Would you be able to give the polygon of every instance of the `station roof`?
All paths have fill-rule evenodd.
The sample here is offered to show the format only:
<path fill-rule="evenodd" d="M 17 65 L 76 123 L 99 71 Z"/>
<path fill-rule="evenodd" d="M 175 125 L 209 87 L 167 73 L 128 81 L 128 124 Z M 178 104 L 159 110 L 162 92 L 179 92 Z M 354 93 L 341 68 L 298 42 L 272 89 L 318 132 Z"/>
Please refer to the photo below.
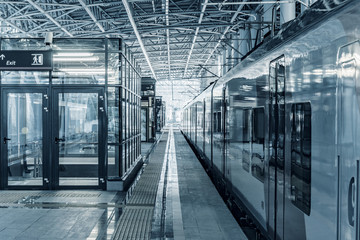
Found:
<path fill-rule="evenodd" d="M 272 22 L 265 22 L 255 14 L 263 12 L 263 3 L 272 4 L 276 1 L 258 0 L 125 0 L 120 1 L 108 0 L 5 0 L 0 2 L 0 24 L 2 37 L 44 37 L 47 32 L 53 32 L 55 38 L 60 37 L 92 38 L 101 37 L 121 37 L 130 48 L 141 67 L 143 76 L 151 76 L 156 78 L 160 93 L 162 85 L 165 94 L 169 86 L 176 89 L 178 94 L 189 94 L 191 98 L 200 91 L 201 73 L 216 65 L 217 60 L 223 49 L 232 44 L 228 36 L 246 27 L 259 29 L 269 27 Z"/>

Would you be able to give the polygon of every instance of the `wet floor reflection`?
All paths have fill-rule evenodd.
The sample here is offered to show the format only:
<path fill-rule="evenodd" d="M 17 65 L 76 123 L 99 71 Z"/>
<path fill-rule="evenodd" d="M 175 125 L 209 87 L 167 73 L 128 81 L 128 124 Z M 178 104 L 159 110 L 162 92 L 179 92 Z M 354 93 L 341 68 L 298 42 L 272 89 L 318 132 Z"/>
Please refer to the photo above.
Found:
<path fill-rule="evenodd" d="M 5 215 L 12 215 L 13 221 L 11 225 L 8 221 L 0 221 L 0 225 L 3 230 L 13 228 L 13 224 L 19 224 L 25 220 L 24 217 L 29 215 L 27 222 L 29 229 L 33 229 L 41 238 L 41 234 L 36 225 L 40 217 L 36 215 L 41 214 L 42 221 L 47 218 L 42 227 L 47 230 L 50 235 L 56 236 L 56 232 L 61 230 L 70 236 L 70 234 L 78 239 L 110 239 L 115 230 L 122 212 L 126 196 L 126 192 L 81 191 L 0 191 L 0 209 L 8 214 Z M 23 233 L 20 231 L 13 231 L 10 235 L 6 235 L 7 238 L 15 238 Z M 54 225 L 46 221 L 53 221 L 58 222 Z M 57 215 L 66 214 L 62 217 Z M 53 219 L 53 215 L 58 216 Z M 65 227 L 67 224 L 69 228 Z M 0 230 L 0 237 L 2 233 Z"/>

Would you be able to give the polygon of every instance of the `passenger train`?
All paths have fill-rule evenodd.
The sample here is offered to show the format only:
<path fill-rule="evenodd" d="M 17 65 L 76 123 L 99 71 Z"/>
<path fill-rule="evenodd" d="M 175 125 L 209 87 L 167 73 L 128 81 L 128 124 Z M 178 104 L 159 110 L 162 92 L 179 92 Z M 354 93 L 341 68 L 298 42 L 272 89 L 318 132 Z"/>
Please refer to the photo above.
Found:
<path fill-rule="evenodd" d="M 204 160 L 204 164 L 228 198 L 228 201 L 244 209 L 268 239 L 327 239 L 359 239 L 360 233 L 360 163 L 360 0 L 320 0 L 272 38 L 264 42 L 247 56 L 243 58 L 241 62 L 185 106 L 181 128 L 185 136 Z"/>

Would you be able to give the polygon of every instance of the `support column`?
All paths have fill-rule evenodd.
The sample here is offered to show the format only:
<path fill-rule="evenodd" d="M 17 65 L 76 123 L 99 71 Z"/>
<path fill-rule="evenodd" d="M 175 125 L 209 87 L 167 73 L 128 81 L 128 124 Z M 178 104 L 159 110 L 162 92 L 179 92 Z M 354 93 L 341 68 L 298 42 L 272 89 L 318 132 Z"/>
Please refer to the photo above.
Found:
<path fill-rule="evenodd" d="M 228 39 L 230 40 L 229 43 L 231 46 L 227 46 L 227 55 L 226 59 L 227 65 L 227 69 L 226 67 L 227 71 L 228 71 L 233 68 L 234 64 L 234 61 L 233 56 L 234 56 L 233 52 L 234 52 L 232 47 L 233 47 L 233 42 L 232 38 L 233 38 L 231 34 L 230 33 Z"/>
<path fill-rule="evenodd" d="M 239 42 L 240 42 L 238 38 L 240 38 L 240 36 L 237 32 L 237 34 L 234 34 L 233 44 L 232 44 L 234 49 L 232 49 L 233 66 L 237 65 L 239 62 L 241 57 L 239 53 L 237 52 L 240 50 L 239 47 Z M 233 50 L 236 49 L 237 51 Z"/>
<path fill-rule="evenodd" d="M 301 5 L 301 11 L 302 13 L 307 9 L 309 8 L 307 7 L 302 4 Z M 302 0 L 303 3 L 309 6 L 310 4 L 310 0 Z"/>
<path fill-rule="evenodd" d="M 226 65 L 227 63 L 226 59 L 227 61 L 226 56 L 227 58 L 227 47 L 225 47 L 224 51 L 222 53 L 222 76 L 224 76 L 227 71 L 227 67 Z"/>
<path fill-rule="evenodd" d="M 291 3 L 286 3 L 280 4 L 280 24 L 282 25 L 287 22 L 293 20 L 295 17 L 295 2 Z"/>
<path fill-rule="evenodd" d="M 251 30 L 251 26 L 250 24 L 246 24 L 245 28 L 246 36 L 245 38 L 247 42 L 248 47 L 248 51 L 250 51 L 253 47 L 252 42 L 251 38 L 252 40 L 251 32 L 252 34 Z"/>
<path fill-rule="evenodd" d="M 218 76 L 222 76 L 222 57 L 223 56 L 219 55 L 217 57 L 217 74 Z"/>
<path fill-rule="evenodd" d="M 260 41 L 261 43 L 261 36 L 262 35 L 258 36 L 258 32 L 261 27 L 261 23 L 257 23 L 255 24 L 251 24 L 250 26 L 251 48 L 250 50 L 256 46 Z M 252 20 L 256 22 L 260 22 L 261 20 L 261 15 L 255 12 L 251 12 L 253 13 L 251 14 L 255 16 L 255 18 L 249 18 Z"/>
<path fill-rule="evenodd" d="M 272 10 L 274 6 L 274 4 L 263 4 L 263 11 L 262 18 L 264 22 L 268 22 L 270 23 L 263 26 L 265 27 L 267 25 L 268 27 L 263 29 L 262 33 L 262 37 L 264 37 L 267 33 L 271 31 L 272 14 Z M 267 0 L 262 0 L 265 1 Z"/>
<path fill-rule="evenodd" d="M 242 29 L 239 31 L 240 35 L 240 46 L 239 48 L 240 52 L 242 55 L 246 55 L 247 54 L 249 50 L 249 46 L 247 30 L 246 29 Z"/>

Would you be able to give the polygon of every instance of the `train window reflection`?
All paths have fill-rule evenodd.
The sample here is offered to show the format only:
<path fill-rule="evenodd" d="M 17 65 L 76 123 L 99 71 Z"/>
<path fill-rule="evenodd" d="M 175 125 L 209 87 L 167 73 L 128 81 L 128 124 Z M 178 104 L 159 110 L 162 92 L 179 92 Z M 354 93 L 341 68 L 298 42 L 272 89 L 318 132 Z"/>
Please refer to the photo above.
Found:
<path fill-rule="evenodd" d="M 310 103 L 297 103 L 292 105 L 291 120 L 291 193 L 294 197 L 292 203 L 307 215 L 310 215 L 311 201 L 311 107 Z"/>
<path fill-rule="evenodd" d="M 250 121 L 251 113 L 251 109 L 244 109 L 240 110 L 240 125 L 239 123 L 240 128 L 241 140 L 240 140 L 242 143 L 241 147 L 242 165 L 243 169 L 247 171 L 248 172 L 250 172 L 250 163 L 251 157 L 250 153 L 251 149 L 250 144 L 251 139 L 250 138 L 250 127 L 251 119 Z"/>
<path fill-rule="evenodd" d="M 264 182 L 264 145 L 265 129 L 264 108 L 262 107 L 260 108 L 254 108 L 253 111 L 253 116 L 252 139 L 252 159 L 251 163 L 252 175 L 256 178 L 262 182 Z"/>

